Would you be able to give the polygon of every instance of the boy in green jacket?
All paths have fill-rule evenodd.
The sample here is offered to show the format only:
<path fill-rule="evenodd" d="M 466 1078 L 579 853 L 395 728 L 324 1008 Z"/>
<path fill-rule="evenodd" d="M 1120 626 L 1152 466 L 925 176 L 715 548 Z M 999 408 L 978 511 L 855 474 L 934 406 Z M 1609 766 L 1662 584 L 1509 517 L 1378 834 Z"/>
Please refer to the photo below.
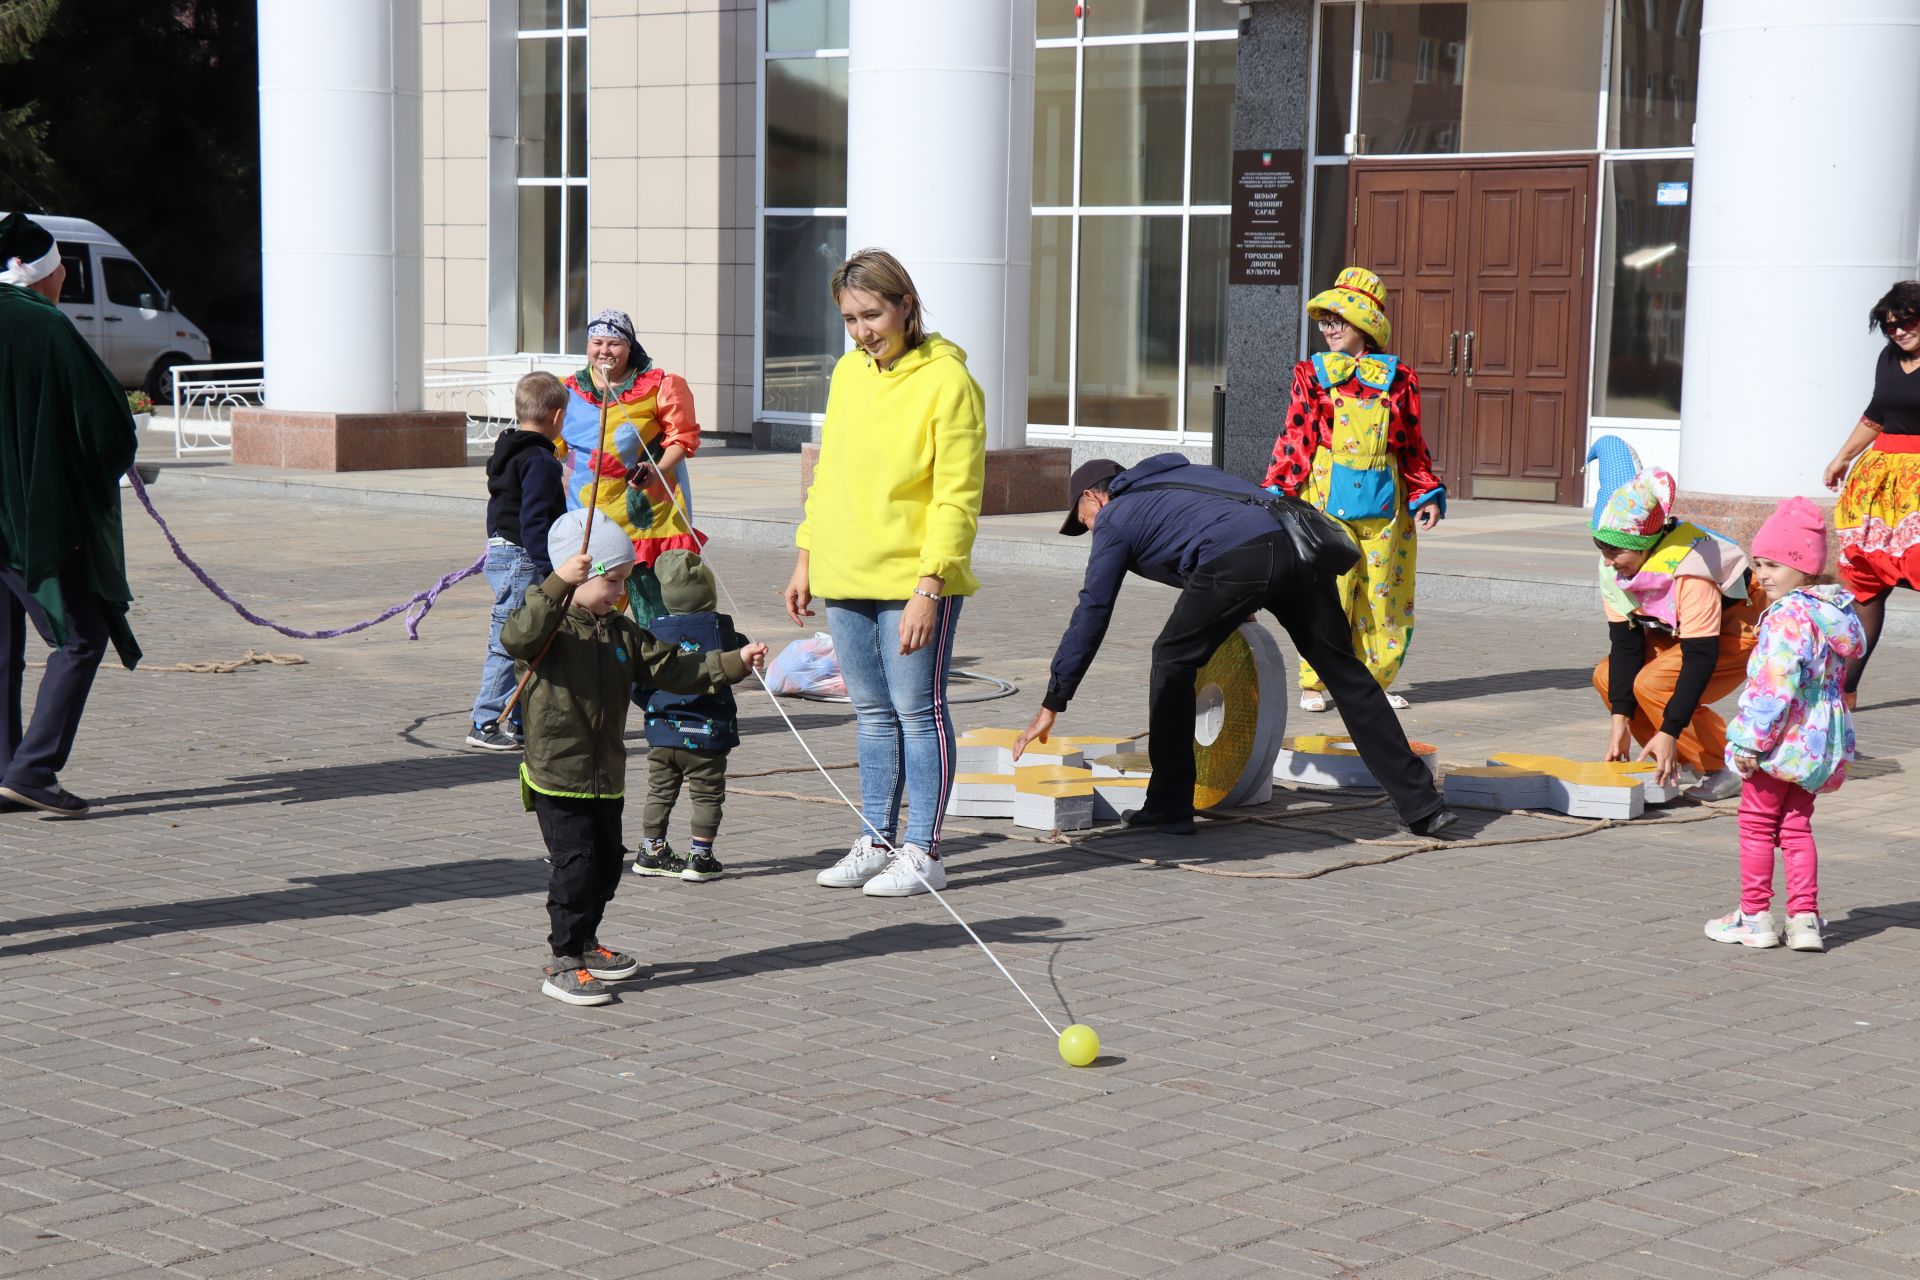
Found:
<path fill-rule="evenodd" d="M 625 869 L 622 826 L 626 764 L 623 737 L 636 685 L 687 693 L 708 692 L 745 680 L 752 669 L 764 667 L 766 645 L 751 643 L 735 651 L 687 654 L 659 641 L 620 611 L 635 558 L 633 545 L 612 521 L 595 521 L 586 553 L 579 552 L 588 513 L 577 509 L 553 522 L 547 542 L 554 573 L 527 591 L 525 603 L 508 618 L 501 631 L 501 646 L 523 664 L 539 657 L 538 675 L 526 687 L 523 720 L 525 743 L 521 774 L 523 804 L 537 815 L 551 865 L 548 905 L 552 959 L 544 971 L 543 993 L 570 1004 L 595 1005 L 612 1001 L 604 982 L 632 977 L 641 967 L 634 958 L 601 945 L 597 929 Z"/>

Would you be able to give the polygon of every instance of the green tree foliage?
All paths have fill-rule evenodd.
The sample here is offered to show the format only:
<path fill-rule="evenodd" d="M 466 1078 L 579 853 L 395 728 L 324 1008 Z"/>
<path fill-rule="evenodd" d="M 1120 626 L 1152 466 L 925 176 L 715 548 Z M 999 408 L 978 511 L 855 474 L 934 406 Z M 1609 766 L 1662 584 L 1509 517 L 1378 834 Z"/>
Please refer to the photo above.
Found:
<path fill-rule="evenodd" d="M 136 253 L 186 313 L 208 330 L 220 359 L 258 357 L 260 323 L 260 276 L 257 0 L 0 0 L 0 208 L 78 216 L 100 223 Z"/>

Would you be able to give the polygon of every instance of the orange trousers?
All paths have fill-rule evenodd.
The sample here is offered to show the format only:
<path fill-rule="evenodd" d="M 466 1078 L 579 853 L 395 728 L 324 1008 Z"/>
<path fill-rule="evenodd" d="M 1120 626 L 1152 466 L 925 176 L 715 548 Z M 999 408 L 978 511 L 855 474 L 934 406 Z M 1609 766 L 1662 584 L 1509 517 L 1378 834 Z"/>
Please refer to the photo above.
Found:
<path fill-rule="evenodd" d="M 1751 600 L 1724 608 L 1717 664 L 1690 722 L 1677 738 L 1676 754 L 1681 761 L 1703 776 L 1723 768 L 1726 745 L 1726 721 L 1709 706 L 1744 685 L 1749 654 L 1753 646 L 1759 605 Z M 1632 737 L 1642 746 L 1658 733 L 1680 673 L 1683 655 L 1678 639 L 1648 632 L 1644 663 L 1633 682 L 1637 708 L 1631 722 Z M 1591 681 L 1603 704 L 1609 704 L 1610 656 L 1599 661 Z"/>

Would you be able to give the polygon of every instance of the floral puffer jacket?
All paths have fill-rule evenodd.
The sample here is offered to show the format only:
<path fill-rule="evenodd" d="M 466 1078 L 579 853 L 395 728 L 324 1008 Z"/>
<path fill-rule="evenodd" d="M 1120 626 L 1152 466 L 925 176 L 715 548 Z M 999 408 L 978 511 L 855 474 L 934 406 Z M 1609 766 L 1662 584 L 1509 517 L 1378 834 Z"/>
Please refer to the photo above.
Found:
<path fill-rule="evenodd" d="M 1737 753 L 1758 758 L 1760 771 L 1815 792 L 1838 789 L 1856 749 L 1851 716 L 1842 699 L 1846 664 L 1866 649 L 1862 626 L 1851 606 L 1853 597 L 1838 585 L 1803 587 L 1774 602 L 1761 614 L 1737 717 L 1728 725 L 1728 760 Z"/>

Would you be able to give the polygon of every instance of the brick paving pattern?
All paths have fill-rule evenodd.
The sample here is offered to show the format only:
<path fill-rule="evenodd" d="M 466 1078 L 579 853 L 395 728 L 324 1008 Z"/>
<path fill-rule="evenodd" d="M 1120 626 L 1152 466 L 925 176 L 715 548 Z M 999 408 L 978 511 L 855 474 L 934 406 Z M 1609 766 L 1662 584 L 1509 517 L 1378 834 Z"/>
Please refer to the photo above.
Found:
<path fill-rule="evenodd" d="M 719 852 L 735 874 L 705 886 L 627 877 L 605 939 L 644 956 L 651 976 L 604 1009 L 570 1009 L 537 994 L 545 864 L 506 759 L 460 748 L 484 634 L 483 589 L 456 588 L 408 645 L 393 626 L 357 640 L 295 643 L 243 625 L 174 565 L 143 515 L 128 513 L 137 625 L 154 671 L 103 670 L 67 783 L 101 805 L 86 822 L 0 818 L 0 1275 L 237 1277 L 1030 1276 L 1605 1277 L 1911 1277 L 1920 1258 L 1920 913 L 1909 770 L 1920 766 L 1920 651 L 1896 614 L 1861 716 L 1862 776 L 1818 807 L 1829 955 L 1717 947 L 1699 931 L 1738 891 L 1732 822 L 1619 829 L 1554 843 L 1434 852 L 1309 880 L 1230 878 L 1135 859 L 1178 859 L 1211 871 L 1296 870 L 1380 852 L 1331 834 L 1238 824 L 1179 841 L 1123 834 L 1082 849 L 992 835 L 951 838 L 952 898 L 1048 1012 L 1098 1028 L 1107 1058 L 1079 1072 L 1060 1064 L 1049 1033 L 931 899 L 877 900 L 811 883 L 854 830 L 831 806 L 749 795 L 730 802 Z M 219 578 L 257 610 L 309 628 L 363 617 L 473 555 L 467 519 L 205 494 L 160 485 L 155 498 Z M 1498 748 L 1597 752 L 1606 728 L 1586 675 L 1605 638 L 1593 615 L 1433 607 L 1407 669 L 1408 728 L 1463 764 Z M 1024 723 L 1078 584 L 1066 570 L 990 568 L 961 625 L 960 661 L 1021 682 L 1020 698 L 962 708 L 963 725 Z M 1171 593 L 1136 582 L 1065 732 L 1131 732 L 1142 726 L 1145 657 Z M 772 603 L 786 557 L 714 548 L 751 635 L 787 638 Z M 746 694 L 737 775 L 805 763 L 761 696 Z M 792 712 L 827 761 L 853 757 L 847 709 L 800 703 Z M 238 656 L 249 647 L 304 654 L 308 665 L 186 675 L 157 667 Z M 1468 836 L 1554 831 L 1542 820 L 1472 813 Z M 827 794 L 817 775 L 737 779 L 736 789 Z M 1357 837 L 1391 833 L 1378 810 L 1321 819 Z"/>

